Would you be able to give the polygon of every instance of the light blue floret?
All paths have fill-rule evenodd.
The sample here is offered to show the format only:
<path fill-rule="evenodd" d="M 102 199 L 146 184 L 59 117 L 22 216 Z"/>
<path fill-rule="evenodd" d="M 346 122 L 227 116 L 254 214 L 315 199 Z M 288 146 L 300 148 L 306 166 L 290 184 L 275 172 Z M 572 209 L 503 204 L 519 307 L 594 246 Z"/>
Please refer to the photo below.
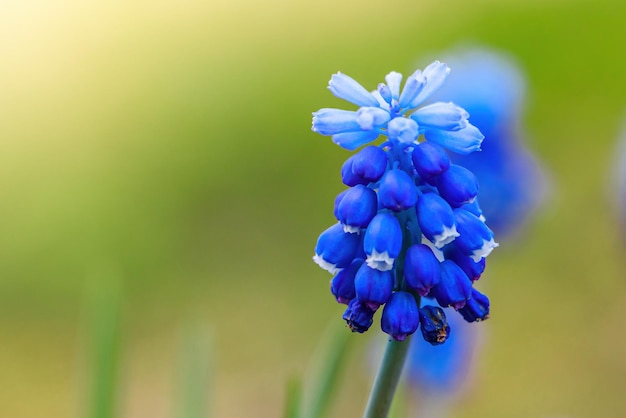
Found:
<path fill-rule="evenodd" d="M 347 75 L 338 72 L 332 76 L 328 86 L 329 90 L 337 97 L 350 102 L 359 106 L 371 106 L 378 107 L 378 100 L 369 92 L 356 81 Z"/>

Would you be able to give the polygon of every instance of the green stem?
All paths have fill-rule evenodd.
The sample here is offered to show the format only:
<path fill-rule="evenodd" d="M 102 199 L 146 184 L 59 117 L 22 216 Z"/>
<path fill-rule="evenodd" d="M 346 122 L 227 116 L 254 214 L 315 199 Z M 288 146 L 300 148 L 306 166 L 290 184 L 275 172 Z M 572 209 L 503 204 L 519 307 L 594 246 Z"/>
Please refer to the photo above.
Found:
<path fill-rule="evenodd" d="M 363 418 L 383 418 L 387 417 L 401 374 L 410 343 L 410 335 L 403 341 L 390 340 L 387 345 L 384 356 L 373 386 Z"/>

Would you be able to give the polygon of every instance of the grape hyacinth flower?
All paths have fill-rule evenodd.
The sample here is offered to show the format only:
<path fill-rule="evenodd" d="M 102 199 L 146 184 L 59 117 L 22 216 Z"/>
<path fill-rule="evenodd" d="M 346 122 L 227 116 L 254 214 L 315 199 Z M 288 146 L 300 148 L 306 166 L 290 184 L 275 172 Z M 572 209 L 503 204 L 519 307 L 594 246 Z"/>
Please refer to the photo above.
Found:
<path fill-rule="evenodd" d="M 348 304 L 344 317 L 353 331 L 362 332 L 369 328 L 370 314 L 383 307 L 382 329 L 397 341 L 417 331 L 419 323 L 433 327 L 435 314 L 418 313 L 419 297 L 431 295 L 443 306 L 450 306 L 457 310 L 463 309 L 472 297 L 472 284 L 477 275 L 467 276 L 467 263 L 481 263 L 497 245 L 492 232 L 480 217 L 476 216 L 478 181 L 472 172 L 460 165 L 451 164 L 448 152 L 465 155 L 479 150 L 484 137 L 470 121 L 468 111 L 450 102 L 423 103 L 443 85 L 450 71 L 446 64 L 435 61 L 422 71 L 418 70 L 408 77 L 401 88 L 403 76 L 396 72 L 389 73 L 375 91 L 370 92 L 349 76 L 339 73 L 332 76 L 328 87 L 334 95 L 359 107 L 355 111 L 325 108 L 313 113 L 312 131 L 331 137 L 333 142 L 348 150 L 363 149 L 347 159 L 341 170 L 342 180 L 349 188 L 336 196 L 334 213 L 337 221 L 318 238 L 314 259 L 317 264 L 335 275 L 331 283 L 331 290 L 338 302 Z M 442 324 L 446 320 L 442 310 L 438 318 Z M 379 146 L 372 143 L 381 137 L 385 138 Z M 473 311 L 463 316 L 473 318 Z"/>
<path fill-rule="evenodd" d="M 338 72 L 332 76 L 328 87 L 334 95 L 357 106 L 356 111 L 325 108 L 313 113 L 312 131 L 331 137 L 334 143 L 347 150 L 360 150 L 348 158 L 341 169 L 341 180 L 349 188 L 338 195 L 334 204 L 335 223 L 320 235 L 315 248 L 314 262 L 332 274 L 331 291 L 337 301 L 348 306 L 342 317 L 353 332 L 363 333 L 371 327 L 376 312 L 382 309 L 381 328 L 391 338 L 366 410 L 366 417 L 385 416 L 407 352 L 409 338 L 419 329 L 424 340 L 433 345 L 443 344 L 454 331 L 450 328 L 443 306 L 459 312 L 461 317 L 469 321 L 488 318 L 489 304 L 487 297 L 472 287 L 484 269 L 484 260 L 498 244 L 486 223 L 477 200 L 479 184 L 475 175 L 461 164 L 451 163 L 450 154 L 467 155 L 480 150 L 484 137 L 480 130 L 469 122 L 470 115 L 466 110 L 449 101 L 424 104 L 446 81 L 451 68 L 436 60 L 422 71 L 418 70 L 404 80 L 400 73 L 392 72 L 371 92 L 349 76 Z M 425 306 L 420 309 L 420 299 L 425 296 L 437 299 L 440 307 Z"/>

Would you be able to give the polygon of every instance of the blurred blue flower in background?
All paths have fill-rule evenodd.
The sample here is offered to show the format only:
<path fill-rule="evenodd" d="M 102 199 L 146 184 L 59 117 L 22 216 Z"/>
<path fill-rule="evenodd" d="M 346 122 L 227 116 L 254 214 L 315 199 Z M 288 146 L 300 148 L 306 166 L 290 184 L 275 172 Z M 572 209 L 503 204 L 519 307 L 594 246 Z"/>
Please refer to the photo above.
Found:
<path fill-rule="evenodd" d="M 472 171 L 478 178 L 481 190 L 480 207 L 492 230 L 500 237 L 506 237 L 519 229 L 546 195 L 546 184 L 544 175 L 535 158 L 525 146 L 521 119 L 526 95 L 526 82 L 522 71 L 512 58 L 501 53 L 486 49 L 463 47 L 452 53 L 446 59 L 454 70 L 449 76 L 447 82 L 432 96 L 432 100 L 448 100 L 467 110 L 474 125 L 486 136 L 481 146 L 482 152 L 465 155 L 451 155 L 451 159 Z"/>
<path fill-rule="evenodd" d="M 482 214 L 501 240 L 509 238 L 520 228 L 545 197 L 546 189 L 545 177 L 537 162 L 525 146 L 521 122 L 525 92 L 525 82 L 523 74 L 515 62 L 505 55 L 486 49 L 472 49 L 464 48 L 446 58 L 454 70 L 450 75 L 446 84 L 433 96 L 433 100 L 449 100 L 466 109 L 471 116 L 472 122 L 485 136 L 481 152 L 468 155 L 451 155 L 452 161 L 470 169 L 477 176 L 481 189 L 480 206 Z M 452 331 L 446 344 L 434 347 L 420 339 L 413 339 L 406 370 L 406 374 L 410 387 L 420 394 L 417 404 L 416 416 L 423 417 L 445 416 L 453 398 L 461 394 L 468 383 L 474 363 L 474 356 L 481 339 L 480 330 L 474 324 L 465 322 L 455 315 L 449 315 Z M 481 312 L 482 295 L 472 295 L 477 304 L 472 306 L 466 305 L 463 316 L 472 319 L 475 311 Z M 438 305 L 433 299 L 422 299 L 422 305 Z M 474 272 L 480 276 L 482 269 Z"/>

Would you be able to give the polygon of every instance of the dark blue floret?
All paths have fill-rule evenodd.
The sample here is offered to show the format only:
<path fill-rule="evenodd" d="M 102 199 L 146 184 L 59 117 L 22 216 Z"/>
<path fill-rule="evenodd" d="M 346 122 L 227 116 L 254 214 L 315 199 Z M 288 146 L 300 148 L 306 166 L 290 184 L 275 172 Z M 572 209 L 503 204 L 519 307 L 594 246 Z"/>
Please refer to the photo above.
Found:
<path fill-rule="evenodd" d="M 383 177 L 380 183 L 378 193 L 379 201 L 382 207 L 389 209 L 395 212 L 400 212 L 416 205 L 417 199 L 417 192 L 414 180 L 404 171 L 397 169 L 391 169 Z"/>
<path fill-rule="evenodd" d="M 373 322 L 373 316 L 375 312 L 372 310 L 364 303 L 355 298 L 349 304 L 342 317 L 346 322 L 348 327 L 354 332 L 362 333 L 368 330 L 371 326 Z"/>
<path fill-rule="evenodd" d="M 338 303 L 347 304 L 356 297 L 355 286 L 355 274 L 364 262 L 364 259 L 357 258 L 347 267 L 338 272 L 331 281 L 331 291 Z"/>
<path fill-rule="evenodd" d="M 481 210 L 478 200 L 478 198 L 475 198 L 471 203 L 467 203 L 461 206 L 461 209 L 463 209 L 473 214 L 477 217 L 482 220 L 484 220 L 482 208 Z"/>
<path fill-rule="evenodd" d="M 478 193 L 478 182 L 474 174 L 470 171 L 459 165 L 453 164 L 448 169 L 435 178 L 435 182 L 438 190 L 442 197 L 454 208 L 459 207 L 474 200 Z"/>
<path fill-rule="evenodd" d="M 438 175 L 447 170 L 450 166 L 450 158 L 443 148 L 436 144 L 428 142 L 423 142 L 414 147 L 412 154 L 412 161 L 417 172 L 423 179 L 428 180 Z"/>
<path fill-rule="evenodd" d="M 366 186 L 360 185 L 356 185 L 345 192 L 336 207 L 335 214 L 337 218 L 344 226 L 345 232 L 357 232 L 362 228 L 366 228 L 369 223 L 376 214 L 378 205 L 376 192 Z"/>
<path fill-rule="evenodd" d="M 373 310 L 376 310 L 381 305 L 387 302 L 392 293 L 394 282 L 392 271 L 382 271 L 371 268 L 363 263 L 356 274 L 354 283 L 357 298 Z"/>
<path fill-rule="evenodd" d="M 476 322 L 484 320 L 488 318 L 490 309 L 490 303 L 488 297 L 477 290 L 476 289 L 472 289 L 471 299 L 467 301 L 466 305 L 458 311 L 467 322 Z"/>
<path fill-rule="evenodd" d="M 383 175 L 387 168 L 387 155 L 385 151 L 378 147 L 374 146 L 368 146 L 346 160 L 341 171 L 343 183 L 349 186 L 354 186 L 358 184 L 362 184 L 366 185 L 372 182 L 378 181 Z"/>
<path fill-rule="evenodd" d="M 378 213 L 370 223 L 365 233 L 363 244 L 364 249 L 367 256 L 366 263 L 371 267 L 380 270 L 391 270 L 395 259 L 400 253 L 402 246 L 402 231 L 398 219 L 393 215 L 389 213 Z"/>
<path fill-rule="evenodd" d="M 441 197 L 436 193 L 424 193 L 418 198 L 417 207 L 417 213 L 418 223 L 423 235 L 438 248 L 450 243 L 459 235 L 456 229 L 454 213 L 449 204 Z"/>
<path fill-rule="evenodd" d="M 447 322 L 446 316 L 443 309 L 439 307 L 429 305 L 425 305 L 419 311 L 419 319 L 421 330 L 424 340 L 433 345 L 438 345 L 444 343 L 447 339 L 450 333 L 450 328 Z"/>
<path fill-rule="evenodd" d="M 382 330 L 396 340 L 401 341 L 416 331 L 419 325 L 419 313 L 417 304 L 413 295 L 407 292 L 399 291 L 393 293 L 383 310 L 381 325 Z"/>
<path fill-rule="evenodd" d="M 359 235 L 344 232 L 343 226 L 337 223 L 322 233 L 318 239 L 315 249 L 314 261 L 323 268 L 334 274 L 340 269 L 348 266 L 353 260 L 361 242 Z"/>
<path fill-rule="evenodd" d="M 467 300 L 471 297 L 472 283 L 460 267 L 450 260 L 445 260 L 440 264 L 441 268 L 441 278 L 438 284 L 433 287 L 431 291 L 430 296 L 435 298 L 440 305 L 444 307 L 452 307 L 457 310 L 465 306 Z"/>
<path fill-rule="evenodd" d="M 441 273 L 439 262 L 429 247 L 423 244 L 416 244 L 408 248 L 405 257 L 404 272 L 405 280 L 408 286 L 422 296 L 426 296 L 430 292 L 431 288 L 439 282 Z"/>
<path fill-rule="evenodd" d="M 463 209 L 455 209 L 454 212 L 458 231 L 462 235 L 455 241 L 455 245 L 460 251 L 469 256 L 476 262 L 490 254 L 490 252 L 499 245 L 494 242 L 494 234 L 486 225 L 486 224 L 473 214 Z"/>
<path fill-rule="evenodd" d="M 454 243 L 446 247 L 445 252 L 445 257 L 455 262 L 465 273 L 472 282 L 478 280 L 484 271 L 486 266 L 486 259 L 482 258 L 477 262 L 474 261 L 471 256 L 466 255 L 458 249 L 455 243 Z"/>

